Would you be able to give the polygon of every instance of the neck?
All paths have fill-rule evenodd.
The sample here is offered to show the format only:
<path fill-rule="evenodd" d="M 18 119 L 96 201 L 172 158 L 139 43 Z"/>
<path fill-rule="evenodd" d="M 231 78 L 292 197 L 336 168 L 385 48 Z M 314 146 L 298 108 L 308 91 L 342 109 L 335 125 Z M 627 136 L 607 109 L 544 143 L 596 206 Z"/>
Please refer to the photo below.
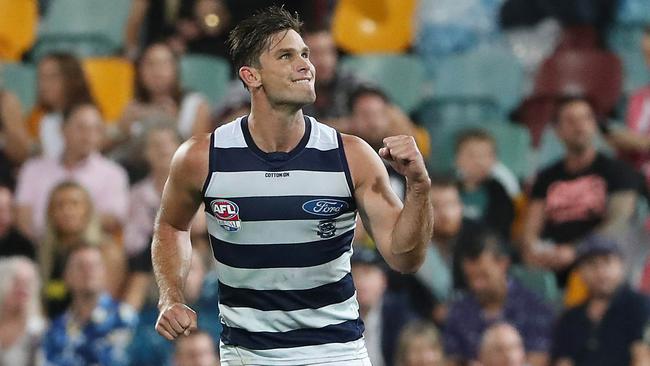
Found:
<path fill-rule="evenodd" d="M 583 150 L 568 150 L 567 154 L 565 158 L 565 165 L 568 170 L 573 172 L 582 170 L 592 164 L 596 157 L 597 153 L 596 149 L 591 147 Z"/>
<path fill-rule="evenodd" d="M 91 317 L 92 313 L 96 307 L 100 297 L 100 293 L 95 293 L 90 292 L 84 293 L 76 294 L 73 299 L 71 306 L 71 312 L 74 319 L 78 322 L 83 324 L 87 322 Z"/>
<path fill-rule="evenodd" d="M 504 281 L 499 288 L 493 295 L 488 298 L 482 299 L 481 303 L 483 310 L 489 317 L 496 316 L 501 313 L 506 298 L 507 292 L 507 281 Z"/>
<path fill-rule="evenodd" d="M 90 154 L 80 154 L 72 152 L 68 150 L 65 150 L 62 156 L 62 162 L 65 167 L 70 168 L 74 167 L 76 165 L 90 156 Z"/>
<path fill-rule="evenodd" d="M 61 249 L 65 250 L 70 248 L 70 247 L 79 243 L 79 239 L 81 238 L 82 234 L 83 233 L 59 233 L 58 236 L 58 240 L 61 245 Z"/>
<path fill-rule="evenodd" d="M 289 152 L 297 145 L 302 138 L 305 130 L 302 110 L 294 107 L 282 106 L 273 106 L 264 98 L 254 98 L 251 108 L 251 113 L 248 119 L 249 130 L 256 145 L 264 152 Z"/>

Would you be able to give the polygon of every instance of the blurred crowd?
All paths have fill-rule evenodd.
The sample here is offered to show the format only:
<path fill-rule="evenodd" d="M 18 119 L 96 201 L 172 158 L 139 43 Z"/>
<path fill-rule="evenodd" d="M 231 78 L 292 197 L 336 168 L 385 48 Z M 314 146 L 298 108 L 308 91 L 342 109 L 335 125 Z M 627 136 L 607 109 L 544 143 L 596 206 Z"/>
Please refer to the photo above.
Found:
<path fill-rule="evenodd" d="M 641 64 L 628 63 L 615 37 L 622 28 L 639 35 L 627 50 L 650 63 L 650 6 L 643 0 L 444 0 L 343 0 L 283 1 L 243 0 L 118 0 L 126 10 L 120 48 L 111 53 L 134 69 L 132 95 L 112 118 L 89 80 L 85 60 L 92 56 L 72 42 L 63 47 L 25 49 L 16 60 L 4 53 L 0 34 L 0 73 L 6 81 L 15 80 L 11 67 L 33 65 L 37 77 L 28 88 L 37 96 L 30 106 L 11 83 L 0 84 L 0 365 L 158 365 L 197 366 L 217 364 L 219 334 L 218 281 L 203 212 L 197 212 L 191 232 L 194 255 L 184 291 L 188 303 L 198 314 L 199 330 L 171 344 L 155 332 L 158 296 L 152 272 L 150 245 L 154 221 L 175 149 L 190 136 L 206 133 L 249 112 L 250 98 L 232 71 L 220 87 L 224 92 L 217 98 L 184 86 L 181 61 L 187 55 L 200 55 L 229 64 L 225 40 L 233 25 L 256 10 L 277 2 L 300 14 L 306 26 L 303 36 L 316 69 L 316 102 L 303 112 L 345 133 L 358 135 L 377 151 L 387 136 L 405 134 L 414 136 L 430 167 L 435 224 L 425 263 L 415 274 L 392 272 L 358 219 L 351 266 L 372 365 L 421 366 L 432 365 L 511 366 L 650 365 L 650 263 L 649 250 L 650 126 L 650 72 Z M 343 65 L 345 60 L 367 57 L 417 59 L 425 71 L 421 86 L 406 84 L 417 70 L 401 68 L 399 77 L 388 83 Z M 440 73 L 465 56 L 486 49 L 519 66 L 522 80 L 513 100 L 504 102 L 513 69 L 473 68 Z M 36 19 L 45 25 L 59 4 L 85 0 L 38 0 Z M 496 83 L 482 94 L 443 94 L 459 85 L 483 85 L 483 77 Z M 403 178 L 386 165 L 393 189 L 402 198 L 406 188 Z M 414 25 L 407 42 L 399 40 L 405 23 Z M 397 28 L 375 12 L 396 16 Z M 419 99 L 412 105 L 399 99 L 410 93 Z"/>

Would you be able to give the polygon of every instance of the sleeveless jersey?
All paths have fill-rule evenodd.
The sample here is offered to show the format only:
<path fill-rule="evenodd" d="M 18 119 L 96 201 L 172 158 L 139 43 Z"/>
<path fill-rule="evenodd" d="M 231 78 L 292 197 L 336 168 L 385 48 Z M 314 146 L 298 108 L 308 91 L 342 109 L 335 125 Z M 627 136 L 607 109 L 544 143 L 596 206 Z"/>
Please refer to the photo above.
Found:
<path fill-rule="evenodd" d="M 219 276 L 220 311 L 223 328 L 221 343 L 221 359 L 224 364 L 271 365 L 300 364 L 361 359 L 367 356 L 362 335 L 364 329 L 350 271 L 351 246 L 355 225 L 356 207 L 353 195 L 353 185 L 339 132 L 305 116 L 305 133 L 298 145 L 290 152 L 265 153 L 256 146 L 249 132 L 247 117 L 242 117 L 215 130 L 212 134 L 209 158 L 210 171 L 203 188 L 208 230 Z"/>

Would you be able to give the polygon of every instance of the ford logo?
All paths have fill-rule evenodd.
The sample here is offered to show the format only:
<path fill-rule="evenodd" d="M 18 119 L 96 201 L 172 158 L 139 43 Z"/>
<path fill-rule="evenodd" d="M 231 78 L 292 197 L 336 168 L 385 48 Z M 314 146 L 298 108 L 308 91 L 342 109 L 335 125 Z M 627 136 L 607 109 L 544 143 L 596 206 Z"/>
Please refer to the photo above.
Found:
<path fill-rule="evenodd" d="M 346 209 L 348 208 L 348 204 L 344 201 L 333 199 L 316 199 L 305 202 L 302 206 L 302 208 L 305 212 L 320 216 L 336 216 L 342 213 Z"/>

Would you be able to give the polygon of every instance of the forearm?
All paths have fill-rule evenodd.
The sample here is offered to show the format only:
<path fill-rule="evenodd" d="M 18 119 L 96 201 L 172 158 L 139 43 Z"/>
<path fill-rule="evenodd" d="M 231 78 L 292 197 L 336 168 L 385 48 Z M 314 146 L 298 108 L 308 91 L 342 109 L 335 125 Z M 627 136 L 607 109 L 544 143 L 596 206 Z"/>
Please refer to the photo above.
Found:
<path fill-rule="evenodd" d="M 191 248 L 189 232 L 178 230 L 168 224 L 159 222 L 156 226 L 152 244 L 152 259 L 154 274 L 159 290 L 160 295 L 159 306 L 163 304 L 180 303 L 184 303 L 183 287 L 189 270 L 191 258 Z"/>
<path fill-rule="evenodd" d="M 430 182 L 427 178 L 426 182 L 407 184 L 407 191 L 404 206 L 396 222 L 391 235 L 390 251 L 395 263 L 394 266 L 401 272 L 415 272 L 421 265 L 424 260 L 427 246 L 431 238 L 433 229 L 433 211 L 430 196 Z"/>

